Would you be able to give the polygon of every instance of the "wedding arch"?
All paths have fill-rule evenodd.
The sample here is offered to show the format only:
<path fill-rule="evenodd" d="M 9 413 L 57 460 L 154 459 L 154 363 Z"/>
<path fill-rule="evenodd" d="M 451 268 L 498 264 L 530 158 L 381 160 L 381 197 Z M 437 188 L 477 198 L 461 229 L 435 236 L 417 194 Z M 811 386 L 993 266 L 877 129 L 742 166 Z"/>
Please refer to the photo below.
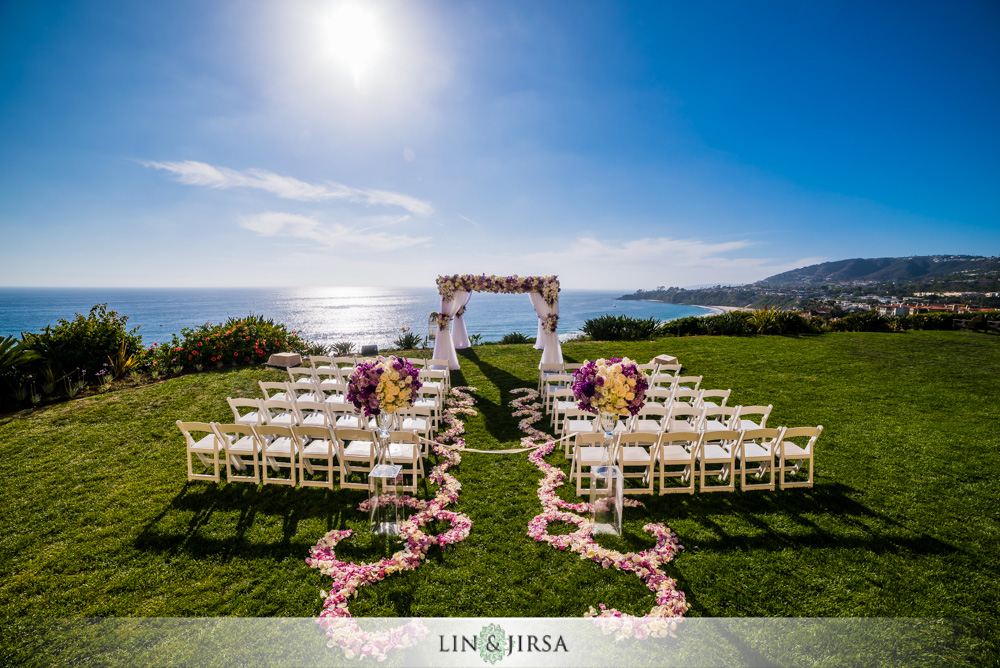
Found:
<path fill-rule="evenodd" d="M 463 316 L 472 292 L 483 292 L 517 294 L 528 294 L 538 318 L 538 327 L 535 348 L 543 350 L 540 364 L 559 364 L 563 362 L 561 347 L 557 334 L 559 281 L 556 276 L 528 277 L 509 276 L 457 275 L 439 276 L 436 281 L 441 299 L 441 306 L 437 316 L 437 330 L 433 358 L 449 361 L 449 368 L 456 371 L 459 367 L 456 349 L 469 348 L 470 344 Z M 454 319 L 454 324 L 449 335 L 448 326 Z"/>

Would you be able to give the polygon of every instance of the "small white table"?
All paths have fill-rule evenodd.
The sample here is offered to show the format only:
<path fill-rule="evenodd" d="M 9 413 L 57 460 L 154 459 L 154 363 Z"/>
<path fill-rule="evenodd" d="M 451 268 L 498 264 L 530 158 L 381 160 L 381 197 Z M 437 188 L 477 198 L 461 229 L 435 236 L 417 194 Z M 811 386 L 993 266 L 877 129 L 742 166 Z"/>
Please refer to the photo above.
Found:
<path fill-rule="evenodd" d="M 275 353 L 270 356 L 266 364 L 270 366 L 280 367 L 284 368 L 300 366 L 302 362 L 300 354 L 287 352 L 285 353 Z"/>

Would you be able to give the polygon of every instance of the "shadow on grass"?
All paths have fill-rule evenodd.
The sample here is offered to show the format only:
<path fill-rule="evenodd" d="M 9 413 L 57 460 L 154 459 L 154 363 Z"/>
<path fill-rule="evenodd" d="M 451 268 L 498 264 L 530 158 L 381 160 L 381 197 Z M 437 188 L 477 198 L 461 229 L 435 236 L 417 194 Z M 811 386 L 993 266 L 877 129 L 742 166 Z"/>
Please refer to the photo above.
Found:
<path fill-rule="evenodd" d="M 134 544 L 140 550 L 160 552 L 173 556 L 184 553 L 196 556 L 218 556 L 227 561 L 235 557 L 282 558 L 293 552 L 297 555 L 301 553 L 301 546 L 292 546 L 300 521 L 320 518 L 325 520 L 326 531 L 346 528 L 347 517 L 365 519 L 355 508 L 368 496 L 363 490 L 329 490 L 321 488 L 300 489 L 283 486 L 256 486 L 249 484 L 218 484 L 188 481 L 169 504 L 141 530 Z M 281 519 L 280 538 L 269 542 L 248 539 L 258 519 Z M 221 520 L 227 522 L 231 528 L 221 533 L 216 528 Z"/>
<path fill-rule="evenodd" d="M 500 400 L 499 404 L 477 395 L 476 408 L 482 416 L 485 430 L 499 442 L 519 441 L 522 435 L 517 426 L 518 418 L 512 418 L 509 402 L 514 397 L 509 390 L 534 385 L 513 374 L 481 360 L 473 349 L 465 349 L 459 353 L 479 369 L 487 379 L 498 388 Z"/>
<path fill-rule="evenodd" d="M 785 549 L 833 549 L 862 550 L 876 554 L 944 555 L 962 553 L 960 549 L 875 511 L 850 497 L 856 490 L 839 483 L 821 484 L 811 488 L 794 489 L 769 492 L 728 493 L 639 497 L 645 507 L 630 512 L 643 514 L 647 521 L 665 523 L 676 531 L 678 526 L 690 537 L 680 536 L 682 544 L 695 543 L 699 549 L 720 553 L 760 550 L 777 551 Z M 621 538 L 601 537 L 600 542 L 608 547 L 637 551 L 649 548 L 654 543 L 648 533 L 627 527 Z"/>

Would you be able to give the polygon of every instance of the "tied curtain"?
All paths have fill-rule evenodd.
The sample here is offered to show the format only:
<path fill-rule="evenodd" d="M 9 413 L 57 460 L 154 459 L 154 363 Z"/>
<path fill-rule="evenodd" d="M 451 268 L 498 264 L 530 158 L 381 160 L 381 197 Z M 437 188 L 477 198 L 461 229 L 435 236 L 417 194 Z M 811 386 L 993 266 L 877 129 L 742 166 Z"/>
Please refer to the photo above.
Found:
<path fill-rule="evenodd" d="M 536 292 L 529 292 L 529 297 L 539 319 L 538 328 L 538 334 L 534 348 L 543 350 L 540 364 L 561 364 L 563 360 L 560 343 L 556 331 L 549 331 L 545 325 L 547 316 L 552 315 L 558 315 L 558 302 L 551 306 L 547 303 L 541 294 Z"/>
<path fill-rule="evenodd" d="M 460 367 L 455 345 L 449 332 L 447 322 L 442 326 L 442 320 L 440 316 L 446 316 L 448 320 L 452 320 L 458 311 L 468 300 L 471 293 L 463 291 L 456 291 L 450 301 L 442 299 L 433 357 L 440 360 L 448 360 L 449 369 L 457 371 Z M 463 332 L 465 331 L 463 322 Z"/>
<path fill-rule="evenodd" d="M 464 313 L 460 313 L 455 317 L 452 329 L 452 338 L 455 349 L 468 349 L 471 345 L 467 332 L 466 326 L 464 320 Z M 472 293 L 464 293 L 466 295 L 460 306 L 459 311 L 461 311 L 469 301 Z"/>

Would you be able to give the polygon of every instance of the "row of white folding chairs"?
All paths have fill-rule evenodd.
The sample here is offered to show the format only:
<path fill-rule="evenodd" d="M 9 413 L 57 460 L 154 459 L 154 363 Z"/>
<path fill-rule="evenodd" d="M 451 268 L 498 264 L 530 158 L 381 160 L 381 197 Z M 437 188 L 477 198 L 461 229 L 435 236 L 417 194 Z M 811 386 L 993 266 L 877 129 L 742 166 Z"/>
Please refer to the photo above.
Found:
<path fill-rule="evenodd" d="M 244 425 L 311 426 L 365 429 L 376 428 L 376 418 L 365 418 L 352 404 L 323 402 L 300 399 L 285 400 L 273 399 L 252 399 L 227 397 L 227 401 L 233 413 L 235 423 Z M 437 428 L 433 407 L 426 405 L 415 405 L 393 414 L 392 428 L 416 433 L 427 439 L 432 438 Z"/>
<path fill-rule="evenodd" d="M 321 366 L 317 367 L 305 366 L 287 368 L 287 372 L 291 382 L 313 381 L 318 383 L 325 388 L 333 390 L 342 389 L 344 393 L 354 368 L 340 368 L 336 366 Z M 446 366 L 442 369 L 419 368 L 419 377 L 421 384 L 431 388 L 439 388 L 444 395 L 450 390 L 450 373 Z"/>
<path fill-rule="evenodd" d="M 711 405 L 695 406 L 682 402 L 675 402 L 666 407 L 646 404 L 638 415 L 618 420 L 614 429 L 615 433 L 657 433 L 687 431 L 718 431 L 732 429 L 744 429 L 765 428 L 767 420 L 774 406 L 721 406 Z M 568 408 L 563 411 L 558 436 L 562 437 L 599 432 L 601 428 L 595 415 L 578 408 Z M 566 455 L 569 456 L 569 440 L 567 440 Z"/>
<path fill-rule="evenodd" d="M 610 447 L 606 447 L 604 434 L 578 434 L 574 440 L 570 477 L 575 477 L 577 494 L 584 494 L 583 479 L 590 479 L 593 468 L 602 464 L 606 455 L 622 474 L 624 483 L 628 478 L 641 478 L 642 487 L 624 487 L 625 494 L 653 494 L 655 480 L 659 478 L 659 494 L 684 492 L 694 494 L 697 478 L 701 492 L 735 491 L 736 470 L 740 477 L 740 487 L 744 490 L 771 490 L 813 486 L 815 444 L 823 429 L 822 425 L 815 427 L 788 427 L 708 431 L 686 431 L 651 433 L 622 433 L 615 436 Z M 788 474 L 801 474 L 805 466 L 805 480 L 787 480 Z M 680 485 L 667 486 L 666 478 L 678 478 Z M 761 482 L 747 481 L 748 473 Z M 707 478 L 714 478 L 717 482 L 711 484 Z"/>
<path fill-rule="evenodd" d="M 681 364 L 659 364 L 655 362 L 637 364 L 637 368 L 645 375 L 648 383 L 653 384 L 676 384 L 681 368 Z M 546 363 L 539 365 L 539 382 L 538 389 L 540 393 L 544 394 L 544 386 L 551 383 L 554 376 L 559 376 L 557 382 L 568 385 L 564 377 L 568 375 L 571 382 L 574 371 L 584 367 L 584 363 Z M 697 377 L 699 383 L 702 377 Z"/>
<path fill-rule="evenodd" d="M 311 369 L 325 371 L 337 369 L 345 382 L 356 367 L 363 362 L 372 360 L 375 358 L 351 355 L 347 356 L 330 356 L 314 355 L 306 359 Z M 415 368 L 442 371 L 449 388 L 451 383 L 448 359 L 406 358 Z"/>
<path fill-rule="evenodd" d="M 675 403 L 686 403 L 695 407 L 720 406 L 725 406 L 731 394 L 732 389 L 720 390 L 709 390 L 689 389 L 682 386 L 676 386 L 672 388 L 660 387 L 647 390 L 646 395 L 646 405 L 655 408 L 668 407 Z M 559 387 L 548 391 L 544 407 L 550 418 L 550 424 L 558 429 L 564 412 L 568 409 L 577 407 L 578 403 L 573 392 L 570 387 Z"/>
<path fill-rule="evenodd" d="M 377 463 L 376 435 L 372 430 L 297 425 L 287 426 L 248 424 L 232 424 L 176 421 L 185 439 L 187 454 L 188 479 L 220 481 L 223 468 L 229 481 L 333 488 L 338 475 L 340 488 L 368 489 L 367 475 Z M 389 431 L 387 459 L 401 466 L 402 483 L 409 475 L 410 485 L 399 484 L 398 489 L 416 492 L 418 479 L 424 475 L 423 452 L 428 442 L 410 431 Z M 194 457 L 211 472 L 199 473 L 195 471 Z"/>
<path fill-rule="evenodd" d="M 324 402 L 338 408 L 352 406 L 347 399 L 347 385 L 342 383 L 324 382 L 314 379 L 291 382 L 257 381 L 265 400 L 302 401 Z M 419 388 L 413 401 L 414 407 L 430 407 L 433 424 L 433 430 L 437 430 L 443 415 L 444 405 L 444 393 L 440 386 L 426 384 Z"/>

